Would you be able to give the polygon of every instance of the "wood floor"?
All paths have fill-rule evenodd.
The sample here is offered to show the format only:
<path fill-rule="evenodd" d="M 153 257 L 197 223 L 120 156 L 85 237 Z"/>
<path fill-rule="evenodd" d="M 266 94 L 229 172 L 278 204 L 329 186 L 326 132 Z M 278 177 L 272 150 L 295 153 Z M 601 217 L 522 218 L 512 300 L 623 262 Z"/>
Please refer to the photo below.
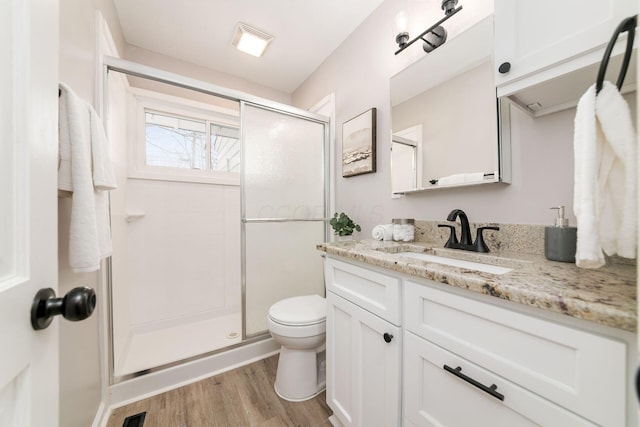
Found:
<path fill-rule="evenodd" d="M 297 426 L 304 427 L 331 427 L 328 418 L 332 413 L 326 402 L 325 392 L 305 402 L 288 402 L 278 397 L 273 389 L 278 359 L 278 354 L 271 357 L 237 369 L 146 399 L 115 409 L 109 419 L 107 427 L 122 427 L 126 417 L 146 411 L 144 427 L 234 427 L 238 426 L 283 427 Z"/>

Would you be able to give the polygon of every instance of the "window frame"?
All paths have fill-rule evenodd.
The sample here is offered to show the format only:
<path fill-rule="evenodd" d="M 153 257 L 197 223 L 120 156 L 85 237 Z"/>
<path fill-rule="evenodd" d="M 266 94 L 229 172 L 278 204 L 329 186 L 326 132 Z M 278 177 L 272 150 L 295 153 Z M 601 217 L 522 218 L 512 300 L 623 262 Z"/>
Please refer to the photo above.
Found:
<path fill-rule="evenodd" d="M 129 158 L 134 160 L 128 163 L 128 178 L 201 183 L 240 186 L 240 172 L 231 172 L 146 165 L 146 122 L 145 113 L 149 112 L 205 122 L 206 136 L 206 165 L 210 168 L 211 156 L 211 125 L 220 125 L 240 128 L 240 122 L 239 111 L 229 109 L 183 98 L 132 87 L 133 103 L 134 110 L 132 115 L 136 121 L 132 129 L 133 134 L 131 138 Z"/>

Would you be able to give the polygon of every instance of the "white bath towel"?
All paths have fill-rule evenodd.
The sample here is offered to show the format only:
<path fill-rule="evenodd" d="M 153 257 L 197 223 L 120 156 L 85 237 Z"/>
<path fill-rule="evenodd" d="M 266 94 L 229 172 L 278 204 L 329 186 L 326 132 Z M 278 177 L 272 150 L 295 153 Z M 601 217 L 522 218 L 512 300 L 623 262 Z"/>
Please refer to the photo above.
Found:
<path fill-rule="evenodd" d="M 384 231 L 385 233 L 384 226 L 382 225 L 376 225 L 372 230 L 372 237 L 376 240 L 383 240 L 384 236 Z"/>
<path fill-rule="evenodd" d="M 59 193 L 72 196 L 69 244 L 69 262 L 73 272 L 85 272 L 94 271 L 99 268 L 101 259 L 110 256 L 112 249 L 109 222 L 108 201 L 108 190 L 116 188 L 115 176 L 110 159 L 108 142 L 101 121 L 91 106 L 82 100 L 65 84 L 60 84 L 59 113 L 59 149 L 60 155 L 58 177 Z"/>
<path fill-rule="evenodd" d="M 636 190 L 636 152 L 634 132 L 628 106 L 615 86 L 609 82 L 604 82 L 602 89 L 596 98 L 595 84 L 579 100 L 575 121 L 574 144 L 575 168 L 574 195 L 574 210 L 577 220 L 577 238 L 576 265 L 585 268 L 597 268 L 605 264 L 603 253 L 631 258 L 636 256 L 637 205 Z"/>

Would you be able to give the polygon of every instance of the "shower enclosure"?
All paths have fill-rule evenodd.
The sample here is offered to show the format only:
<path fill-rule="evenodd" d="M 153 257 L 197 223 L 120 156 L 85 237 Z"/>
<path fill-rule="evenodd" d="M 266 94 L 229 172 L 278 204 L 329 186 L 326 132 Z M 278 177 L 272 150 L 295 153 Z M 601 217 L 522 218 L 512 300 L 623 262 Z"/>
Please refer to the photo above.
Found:
<path fill-rule="evenodd" d="M 119 188 L 111 193 L 111 217 L 114 248 L 110 261 L 107 288 L 110 298 L 111 382 L 208 355 L 268 336 L 266 323 L 269 306 L 280 299 L 297 295 L 324 294 L 322 260 L 314 245 L 327 239 L 328 204 L 328 119 L 294 108 L 119 59 L 105 58 L 105 109 Z"/>

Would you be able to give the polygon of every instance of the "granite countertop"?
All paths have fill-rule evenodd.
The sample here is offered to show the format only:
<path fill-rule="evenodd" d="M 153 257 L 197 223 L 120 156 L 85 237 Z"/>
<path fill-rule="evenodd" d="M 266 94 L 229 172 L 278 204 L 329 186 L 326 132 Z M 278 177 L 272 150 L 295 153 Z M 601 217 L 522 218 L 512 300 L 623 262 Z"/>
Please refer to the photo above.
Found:
<path fill-rule="evenodd" d="M 610 263 L 606 266 L 595 270 L 577 268 L 574 264 L 549 261 L 540 255 L 500 251 L 483 254 L 458 250 L 444 249 L 441 244 L 392 242 L 371 240 L 325 243 L 317 245 L 318 249 L 329 254 L 343 257 L 417 277 L 429 279 L 437 282 L 523 304 L 540 308 L 632 332 L 636 331 L 637 323 L 636 282 L 636 263 Z M 510 272 L 499 275 L 397 256 L 393 254 L 402 251 L 419 252 L 514 268 Z"/>

